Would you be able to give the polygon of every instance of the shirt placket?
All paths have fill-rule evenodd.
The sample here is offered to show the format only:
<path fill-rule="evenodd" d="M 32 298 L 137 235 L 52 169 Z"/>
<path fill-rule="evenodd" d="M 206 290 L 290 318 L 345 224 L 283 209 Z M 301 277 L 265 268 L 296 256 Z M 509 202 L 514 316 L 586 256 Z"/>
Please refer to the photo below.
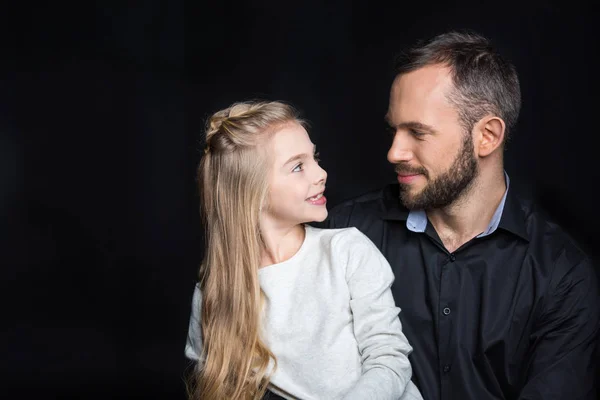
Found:
<path fill-rule="evenodd" d="M 457 310 L 453 309 L 456 303 L 455 299 L 457 287 L 456 283 L 457 275 L 456 255 L 450 252 L 442 261 L 440 281 L 440 288 L 438 310 L 439 331 L 438 336 L 439 371 L 440 375 L 441 399 L 452 399 L 452 393 L 451 382 L 452 370 L 453 352 L 451 347 L 453 342 L 453 319 Z"/>

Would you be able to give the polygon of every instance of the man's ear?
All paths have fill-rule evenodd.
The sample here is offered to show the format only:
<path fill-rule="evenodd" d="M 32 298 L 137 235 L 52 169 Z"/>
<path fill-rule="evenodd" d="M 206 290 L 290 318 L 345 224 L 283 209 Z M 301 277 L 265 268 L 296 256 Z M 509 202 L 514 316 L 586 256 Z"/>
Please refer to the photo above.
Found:
<path fill-rule="evenodd" d="M 475 151 L 478 156 L 485 157 L 493 153 L 495 150 L 503 145 L 505 133 L 505 123 L 501 118 L 494 116 L 488 116 L 481 119 L 476 125 L 474 131 L 474 141 Z"/>

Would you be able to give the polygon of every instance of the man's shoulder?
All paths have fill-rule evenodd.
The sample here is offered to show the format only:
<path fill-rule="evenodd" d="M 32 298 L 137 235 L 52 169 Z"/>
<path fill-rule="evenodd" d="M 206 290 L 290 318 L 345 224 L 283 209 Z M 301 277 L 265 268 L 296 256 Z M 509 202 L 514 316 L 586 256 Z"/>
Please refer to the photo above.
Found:
<path fill-rule="evenodd" d="M 590 258 L 586 251 L 581 245 L 578 239 L 574 237 L 572 232 L 565 228 L 563 224 L 553 215 L 543 208 L 533 196 L 525 194 L 518 194 L 516 196 L 523 213 L 529 243 L 535 253 L 542 254 L 547 254 L 555 261 L 561 260 L 568 265 L 575 265 L 587 260 Z"/>
<path fill-rule="evenodd" d="M 389 184 L 384 186 L 361 194 L 345 200 L 335 205 L 329 212 L 328 220 L 336 226 L 352 226 L 356 224 L 350 220 L 361 220 L 368 219 L 381 220 L 389 211 L 396 211 L 403 208 L 398 199 L 399 188 L 397 184 Z"/>
<path fill-rule="evenodd" d="M 332 208 L 332 211 L 337 210 L 348 207 L 351 207 L 357 204 L 365 205 L 367 206 L 376 204 L 384 198 L 385 192 L 390 190 L 390 185 L 386 185 L 386 186 L 371 190 L 349 198 L 344 200 L 337 204 Z"/>

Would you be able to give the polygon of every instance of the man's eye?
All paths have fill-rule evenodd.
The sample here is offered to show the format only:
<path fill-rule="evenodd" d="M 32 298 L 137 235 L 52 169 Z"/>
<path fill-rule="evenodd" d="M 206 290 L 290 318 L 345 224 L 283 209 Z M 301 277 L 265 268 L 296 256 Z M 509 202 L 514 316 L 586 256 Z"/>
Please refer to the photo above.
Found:
<path fill-rule="evenodd" d="M 415 136 L 416 137 L 420 137 L 424 136 L 424 133 L 414 130 L 411 129 L 410 131 L 411 135 Z"/>
<path fill-rule="evenodd" d="M 292 170 L 292 172 L 299 172 L 303 170 L 303 163 L 299 163 L 299 164 L 295 166 Z"/>
<path fill-rule="evenodd" d="M 396 131 L 396 129 L 395 128 L 390 126 L 386 126 L 384 129 L 386 133 L 392 136 L 395 135 Z"/>

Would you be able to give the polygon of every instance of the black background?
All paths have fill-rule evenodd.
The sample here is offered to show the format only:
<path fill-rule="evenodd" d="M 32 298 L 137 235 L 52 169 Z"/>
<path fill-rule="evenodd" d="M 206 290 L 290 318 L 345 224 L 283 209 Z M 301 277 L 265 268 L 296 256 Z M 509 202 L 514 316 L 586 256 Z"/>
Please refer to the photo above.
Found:
<path fill-rule="evenodd" d="M 192 290 L 203 251 L 194 172 L 202 150 L 201 135 L 206 116 L 234 101 L 258 97 L 286 100 L 300 108 L 311 123 L 311 134 L 329 176 L 327 194 L 330 206 L 395 179 L 385 157 L 390 139 L 383 131 L 394 54 L 417 39 L 449 29 L 471 28 L 487 35 L 516 66 L 521 79 L 523 106 L 517 129 L 506 153 L 506 169 L 514 186 L 529 192 L 597 261 L 600 256 L 596 191 L 600 176 L 596 159 L 598 74 L 596 65 L 598 25 L 591 5 L 574 2 L 493 3 L 407 2 L 281 2 L 224 3 L 180 2 L 175 0 L 92 4 L 4 5 L 1 13 L 0 106 L 0 268 L 2 287 L 1 375 L 6 394 L 18 389 L 20 398 L 184 398 L 183 373 L 187 363 L 183 356 Z"/>

